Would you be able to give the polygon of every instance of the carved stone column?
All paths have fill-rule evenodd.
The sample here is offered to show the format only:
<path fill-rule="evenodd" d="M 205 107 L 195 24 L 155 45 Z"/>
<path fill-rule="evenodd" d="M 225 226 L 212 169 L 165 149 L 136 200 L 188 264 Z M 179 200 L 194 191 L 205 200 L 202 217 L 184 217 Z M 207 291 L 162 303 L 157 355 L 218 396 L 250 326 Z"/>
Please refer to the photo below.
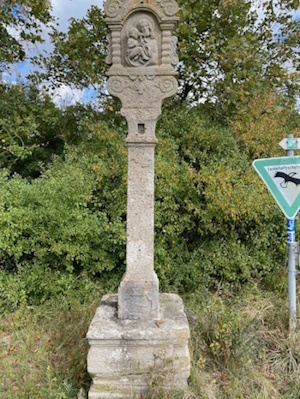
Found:
<path fill-rule="evenodd" d="M 156 143 L 155 134 L 156 121 L 159 115 L 159 110 L 148 111 L 139 113 L 138 119 L 136 113 L 127 108 L 122 113 L 128 120 L 129 134 L 126 140 L 128 148 L 128 190 L 127 213 L 127 240 L 126 263 L 126 272 L 119 287 L 118 296 L 118 319 L 159 319 L 159 283 L 154 268 L 154 152 Z"/>
<path fill-rule="evenodd" d="M 156 123 L 161 113 L 162 101 L 173 96 L 177 91 L 177 83 L 173 65 L 177 63 L 176 48 L 176 38 L 172 37 L 172 32 L 177 22 L 175 15 L 177 8 L 176 2 L 168 1 L 158 2 L 158 8 L 155 1 L 130 1 L 118 2 L 106 2 L 105 9 L 108 17 L 107 21 L 111 31 L 110 48 L 111 54 L 108 58 L 113 63 L 108 73 L 110 77 L 107 84 L 108 92 L 122 100 L 122 114 L 128 121 L 128 136 L 126 140 L 128 147 L 128 192 L 127 215 L 127 258 L 126 272 L 120 285 L 118 299 L 118 318 L 123 319 L 138 319 L 142 320 L 159 319 L 159 286 L 158 279 L 154 271 L 154 151 L 156 142 L 155 131 Z M 121 47 L 116 43 L 116 36 L 120 39 Z M 116 6 L 120 6 L 117 14 Z"/>
<path fill-rule="evenodd" d="M 128 134 L 126 141 L 128 148 L 127 246 L 126 251 L 126 271 L 119 286 L 118 295 L 109 295 L 103 297 L 88 331 L 87 337 L 91 346 L 88 356 L 88 370 L 93 380 L 93 384 L 89 392 L 89 399 L 140 399 L 147 393 L 149 375 L 154 367 L 164 376 L 163 388 L 167 390 L 186 386 L 190 368 L 190 360 L 188 347 L 189 329 L 182 301 L 177 295 L 167 294 L 159 294 L 159 283 L 154 268 L 154 153 L 157 140 L 155 134 L 156 123 L 160 116 L 162 103 L 176 94 L 178 87 L 174 67 L 178 61 L 176 52 L 177 38 L 171 35 L 178 21 L 176 14 L 179 8 L 174 0 L 107 0 L 104 6 L 110 33 L 108 37 L 109 49 L 107 60 L 111 65 L 108 74 L 107 89 L 111 95 L 118 97 L 122 103 L 122 115 L 126 118 L 128 125 Z M 169 369 L 164 368 L 167 363 Z"/>

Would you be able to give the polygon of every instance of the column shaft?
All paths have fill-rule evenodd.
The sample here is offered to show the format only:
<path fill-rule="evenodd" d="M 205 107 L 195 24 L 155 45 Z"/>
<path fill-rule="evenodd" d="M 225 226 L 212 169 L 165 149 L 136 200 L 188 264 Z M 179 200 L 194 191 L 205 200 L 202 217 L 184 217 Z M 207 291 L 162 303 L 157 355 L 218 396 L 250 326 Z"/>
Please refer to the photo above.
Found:
<path fill-rule="evenodd" d="M 128 143 L 128 192 L 127 215 L 127 227 L 126 272 L 121 283 L 119 288 L 118 311 L 119 318 L 124 319 L 144 319 L 159 318 L 158 279 L 154 271 L 154 156 L 155 144 L 151 143 Z"/>

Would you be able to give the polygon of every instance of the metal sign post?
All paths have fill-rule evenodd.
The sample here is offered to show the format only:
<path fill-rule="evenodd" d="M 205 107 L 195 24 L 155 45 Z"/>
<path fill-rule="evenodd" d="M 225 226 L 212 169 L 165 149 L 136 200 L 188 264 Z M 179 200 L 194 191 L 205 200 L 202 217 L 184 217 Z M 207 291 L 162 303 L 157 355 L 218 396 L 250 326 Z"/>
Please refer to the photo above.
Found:
<path fill-rule="evenodd" d="M 278 144 L 287 151 L 285 157 L 261 159 L 254 160 L 253 166 L 267 187 L 287 219 L 288 269 L 288 285 L 289 307 L 289 323 L 291 332 L 296 332 L 296 275 L 300 273 L 297 269 L 299 265 L 299 244 L 296 240 L 295 235 L 295 220 L 300 209 L 300 156 L 294 156 L 294 150 L 300 149 L 300 138 L 295 138 L 291 133 Z"/>
<path fill-rule="evenodd" d="M 297 246 L 295 234 L 295 219 L 287 219 L 287 228 L 288 250 L 288 286 L 289 308 L 289 323 L 290 331 L 295 332 L 297 327 L 296 320 L 296 309 L 297 311 L 296 302 L 296 277 L 297 273 L 296 266 L 296 250 Z M 289 146 L 286 151 L 286 157 L 294 157 L 294 150 Z M 287 137 L 287 143 L 293 143 L 293 135 L 289 134 Z M 297 146 L 297 140 L 296 143 Z"/>

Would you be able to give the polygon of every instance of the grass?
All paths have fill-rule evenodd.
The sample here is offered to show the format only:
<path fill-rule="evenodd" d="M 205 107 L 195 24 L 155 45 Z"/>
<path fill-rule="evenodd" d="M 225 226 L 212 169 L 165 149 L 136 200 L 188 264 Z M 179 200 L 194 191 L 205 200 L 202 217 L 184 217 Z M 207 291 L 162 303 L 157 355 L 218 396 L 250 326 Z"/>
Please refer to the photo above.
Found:
<path fill-rule="evenodd" d="M 182 392 L 164 393 L 155 383 L 149 393 L 149 399 L 280 399 L 300 399 L 300 333 L 289 335 L 288 320 L 286 274 L 279 274 L 276 278 L 272 275 L 267 282 L 245 286 L 236 296 L 229 290 L 220 289 L 213 293 L 193 293 L 184 297 L 192 335 L 191 341 L 192 369 L 190 386 Z M 0 399 L 85 399 L 90 383 L 90 379 L 86 372 L 86 362 L 88 347 L 85 337 L 90 322 L 102 293 L 101 289 L 95 286 L 95 290 L 82 301 L 74 291 L 63 301 L 52 300 L 40 306 L 30 307 L 23 305 L 15 312 L 3 314 L 0 325 L 0 370 L 1 368 Z"/>
<path fill-rule="evenodd" d="M 253 285 L 244 288 L 238 296 L 233 296 L 231 292 L 222 291 L 211 294 L 201 306 L 197 302 L 197 295 L 187 299 L 186 306 L 193 310 L 193 316 L 191 321 L 193 365 L 191 390 L 195 393 L 195 397 L 206 399 L 233 399 L 244 398 L 255 399 L 300 398 L 300 333 L 289 335 L 287 297 L 284 291 L 270 291 Z"/>
<path fill-rule="evenodd" d="M 96 290 L 95 295 L 90 297 L 83 303 L 73 297 L 65 301 L 51 301 L 40 307 L 30 307 L 22 306 L 14 313 L 2 315 L 0 330 L 0 369 L 3 370 L 0 382 L 0 399 L 36 399 L 41 398 L 54 399 L 85 398 L 90 383 L 90 379 L 86 372 L 86 361 L 88 346 L 85 337 L 88 326 L 96 309 L 101 293 Z"/>

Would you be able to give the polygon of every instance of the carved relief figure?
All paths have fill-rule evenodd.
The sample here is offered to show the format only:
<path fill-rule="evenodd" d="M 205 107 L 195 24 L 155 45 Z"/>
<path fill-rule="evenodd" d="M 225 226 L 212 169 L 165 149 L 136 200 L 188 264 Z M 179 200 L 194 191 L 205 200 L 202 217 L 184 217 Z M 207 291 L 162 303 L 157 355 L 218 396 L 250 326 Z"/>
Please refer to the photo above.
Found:
<path fill-rule="evenodd" d="M 158 51 L 157 42 L 154 35 L 154 30 L 152 25 L 150 21 L 146 19 L 142 19 L 133 27 L 129 28 L 127 36 L 127 46 L 126 59 L 130 66 L 139 66 L 156 65 L 158 62 Z"/>
<path fill-rule="evenodd" d="M 150 59 L 150 57 L 148 54 L 147 50 L 144 45 L 141 41 L 141 34 L 138 29 L 134 28 L 130 28 L 128 34 L 128 38 L 127 47 L 128 45 L 127 55 L 128 61 L 133 64 L 136 62 L 140 63 L 144 63 Z"/>

